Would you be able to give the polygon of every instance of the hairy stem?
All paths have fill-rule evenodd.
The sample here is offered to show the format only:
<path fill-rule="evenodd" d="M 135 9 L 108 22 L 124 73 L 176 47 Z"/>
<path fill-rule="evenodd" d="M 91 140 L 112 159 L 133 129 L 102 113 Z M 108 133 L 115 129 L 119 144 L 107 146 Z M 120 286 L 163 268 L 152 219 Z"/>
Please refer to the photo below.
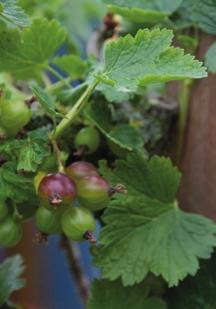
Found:
<path fill-rule="evenodd" d="M 82 109 L 86 104 L 89 98 L 93 92 L 99 81 L 95 79 L 92 84 L 90 84 L 82 95 L 71 109 L 65 116 L 62 120 L 58 125 L 52 135 L 53 140 L 54 139 L 58 139 L 64 132 L 73 122 L 73 121 Z"/>
<path fill-rule="evenodd" d="M 84 273 L 80 264 L 80 255 L 78 249 L 74 247 L 68 239 L 63 235 L 62 234 L 61 241 L 61 246 L 64 251 L 65 251 L 68 261 L 71 272 L 76 282 L 77 287 L 84 303 L 86 303 L 88 298 L 89 292 L 89 282 L 87 278 Z"/>
<path fill-rule="evenodd" d="M 58 171 L 63 173 L 64 171 L 64 166 L 61 160 L 61 152 L 56 141 L 56 140 L 51 137 L 50 136 L 50 140 L 55 154 L 58 166 Z"/>
<path fill-rule="evenodd" d="M 179 100 L 179 113 L 178 128 L 178 132 L 177 151 L 177 161 L 179 162 L 181 158 L 182 149 L 184 141 L 186 127 L 188 114 L 189 102 L 190 92 L 193 81 L 188 79 L 186 80 L 181 81 L 180 87 Z"/>

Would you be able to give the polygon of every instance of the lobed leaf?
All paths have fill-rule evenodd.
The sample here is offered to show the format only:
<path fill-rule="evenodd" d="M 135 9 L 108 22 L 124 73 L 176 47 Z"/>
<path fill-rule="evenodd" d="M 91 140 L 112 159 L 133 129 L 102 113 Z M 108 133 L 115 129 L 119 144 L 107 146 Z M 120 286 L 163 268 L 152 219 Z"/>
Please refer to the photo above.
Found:
<path fill-rule="evenodd" d="M 144 86 L 150 83 L 161 82 L 165 82 L 173 80 L 179 80 L 187 78 L 201 78 L 207 76 L 206 70 L 198 60 L 195 60 L 193 56 L 189 55 L 184 55 L 183 50 L 176 48 L 170 46 L 173 37 L 173 33 L 171 30 L 163 29 L 155 29 L 151 30 L 146 29 L 138 31 L 134 38 L 130 34 L 117 40 L 107 44 L 105 50 L 105 70 L 103 74 L 103 80 L 106 79 L 114 84 L 114 89 L 117 89 L 123 92 L 136 92 L 139 86 Z"/>
<path fill-rule="evenodd" d="M 120 194 L 115 195 L 105 213 L 103 219 L 106 225 L 102 230 L 100 237 L 100 246 L 94 250 L 95 260 L 96 265 L 102 268 L 103 277 L 110 280 L 114 280 L 120 277 L 124 286 L 132 285 L 141 282 L 150 271 L 157 276 L 162 276 L 167 282 L 169 286 L 178 285 L 179 281 L 184 279 L 188 275 L 195 275 L 199 267 L 199 258 L 208 259 L 216 245 L 216 225 L 210 220 L 201 216 L 192 214 L 185 213 L 178 208 L 174 199 L 179 185 L 180 178 L 180 174 L 177 169 L 173 167 L 169 159 L 161 158 L 156 156 L 147 161 L 141 158 L 133 156 L 129 156 L 127 161 L 118 161 L 114 170 L 110 170 L 102 161 L 101 166 L 101 173 L 109 180 L 111 184 L 120 183 L 124 184 L 128 190 L 128 194 L 124 195 Z"/>
<path fill-rule="evenodd" d="M 49 21 L 44 18 L 38 18 L 34 20 L 29 28 L 25 28 L 21 33 L 17 30 L 5 29 L 0 32 L 1 37 L 0 44 L 0 71 L 9 72 L 20 79 L 26 79 L 38 76 L 42 69 L 46 68 L 48 64 L 48 61 L 65 40 L 65 31 L 56 20 Z"/>

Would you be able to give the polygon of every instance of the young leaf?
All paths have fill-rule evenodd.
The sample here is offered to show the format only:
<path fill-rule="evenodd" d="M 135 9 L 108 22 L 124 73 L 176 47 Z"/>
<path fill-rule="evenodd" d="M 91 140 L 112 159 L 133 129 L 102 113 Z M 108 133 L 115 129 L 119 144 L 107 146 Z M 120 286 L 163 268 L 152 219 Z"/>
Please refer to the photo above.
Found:
<path fill-rule="evenodd" d="M 130 34 L 113 42 L 107 44 L 105 50 L 105 71 L 103 74 L 103 79 L 111 80 L 115 85 L 115 89 L 131 92 L 136 92 L 138 86 L 144 86 L 149 83 L 160 82 L 165 82 L 173 80 L 179 80 L 187 78 L 201 78 L 207 76 L 206 70 L 199 61 L 195 60 L 193 56 L 189 55 L 184 55 L 183 50 L 176 48 L 170 46 L 173 36 L 172 30 L 162 29 L 155 29 L 151 30 L 146 29 L 138 31 L 134 38 Z"/>
<path fill-rule="evenodd" d="M 0 44 L 0 56 L 1 60 L 0 65 L 0 71 L 9 72 L 11 73 L 20 79 L 26 79 L 38 76 L 42 69 L 46 68 L 48 64 L 48 61 L 65 40 L 65 31 L 56 20 L 50 21 L 43 18 L 39 18 L 34 20 L 32 24 L 29 28 L 25 28 L 21 33 L 17 30 L 4 29 L 0 33 L 1 37 Z"/>
<path fill-rule="evenodd" d="M 130 125 L 120 125 L 115 128 L 112 127 L 112 118 L 111 111 L 108 105 L 104 102 L 97 103 L 93 102 L 89 106 L 86 111 L 86 115 L 90 121 L 94 123 L 98 128 L 110 141 L 124 149 L 130 151 L 136 150 L 137 151 L 143 151 L 144 142 L 138 131 Z"/>
<path fill-rule="evenodd" d="M 0 263 L 0 305 L 2 305 L 7 301 L 11 294 L 11 293 L 24 287 L 25 283 L 26 282 L 22 279 L 20 277 L 24 270 L 23 261 L 20 255 L 15 255 L 15 256 L 7 258 L 1 265 Z"/>
<path fill-rule="evenodd" d="M 93 283 L 90 297 L 87 308 L 90 309 L 102 309 L 100 308 L 107 309 L 132 309 L 130 308 L 139 309 L 166 309 L 167 307 L 164 301 L 158 298 L 148 297 L 148 288 L 144 284 L 136 285 L 132 287 L 126 287 L 128 288 L 123 287 L 120 281 L 111 282 L 104 280 L 95 280 Z"/>
<path fill-rule="evenodd" d="M 37 98 L 39 102 L 43 108 L 47 113 L 49 115 L 53 118 L 56 119 L 54 118 L 61 115 L 61 114 L 55 111 L 55 102 L 54 100 L 45 90 L 35 83 L 31 86 L 31 89 L 34 94 Z"/>
<path fill-rule="evenodd" d="M 17 171 L 22 170 L 28 172 L 36 172 L 38 167 L 43 161 L 44 159 L 50 155 L 50 148 L 47 143 L 40 143 L 33 140 L 28 139 L 25 144 L 20 150 L 18 158 Z"/>
<path fill-rule="evenodd" d="M 209 71 L 213 73 L 216 73 L 216 42 L 212 44 L 209 48 L 205 56 L 205 63 Z"/>
<path fill-rule="evenodd" d="M 73 79 L 80 79 L 85 77 L 85 75 L 87 67 L 87 63 L 81 59 L 78 55 L 66 55 L 61 57 L 57 57 L 51 62 L 56 65 L 66 73 Z"/>
<path fill-rule="evenodd" d="M 17 0 L 0 0 L 0 21 L 2 21 L 6 23 L 7 24 L 17 27 L 25 27 L 29 25 L 31 23 L 30 22 L 27 16 L 21 7 L 17 4 Z"/>
<path fill-rule="evenodd" d="M 134 1 L 128 0 L 124 1 L 120 0 L 103 0 L 108 6 L 109 10 L 118 14 L 134 22 L 141 23 L 149 23 L 147 22 L 153 23 L 160 22 L 167 18 L 167 16 L 176 10 L 181 4 L 182 0 L 169 1 L 163 0 L 154 0 L 150 1 L 146 0 L 138 0 Z"/>
<path fill-rule="evenodd" d="M 168 282 L 169 286 L 176 285 L 188 275 L 195 275 L 199 267 L 198 258 L 209 258 L 216 243 L 216 225 L 210 220 L 201 216 L 185 213 L 176 207 L 174 200 L 179 183 L 180 175 L 177 170 L 173 167 L 168 159 L 157 157 L 153 157 L 150 161 L 146 161 L 138 157 L 132 156 L 126 161 L 118 161 L 116 167 L 113 172 L 103 165 L 101 171 L 104 176 L 112 183 L 121 183 L 127 186 L 128 191 L 127 195 L 117 194 L 111 201 L 109 206 L 106 211 L 103 219 L 106 225 L 102 230 L 100 237 L 100 245 L 95 251 L 95 261 L 96 265 L 102 268 L 103 276 L 111 281 L 121 277 L 122 281 L 125 286 L 141 282 L 149 272 L 160 275 Z"/>

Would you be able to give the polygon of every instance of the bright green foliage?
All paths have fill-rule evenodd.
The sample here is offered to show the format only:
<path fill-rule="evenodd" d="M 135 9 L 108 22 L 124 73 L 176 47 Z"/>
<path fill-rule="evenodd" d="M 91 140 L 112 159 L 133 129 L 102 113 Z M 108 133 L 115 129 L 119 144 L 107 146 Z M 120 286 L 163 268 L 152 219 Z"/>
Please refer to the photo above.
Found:
<path fill-rule="evenodd" d="M 0 48 L 0 56 L 1 60 L 0 65 L 0 71 L 10 72 L 18 78 L 23 79 L 33 77 L 37 77 L 41 70 L 47 67 L 49 58 L 53 56 L 56 51 L 65 40 L 65 32 L 56 20 L 50 21 L 43 18 L 39 18 L 34 20 L 30 28 L 24 29 L 21 33 L 17 30 L 2 30 L 0 34 L 1 35 Z"/>
<path fill-rule="evenodd" d="M 46 157 L 50 156 L 50 148 L 47 142 L 48 137 L 46 130 L 41 129 L 37 131 L 33 131 L 29 133 L 26 139 L 22 139 L 12 140 L 5 141 L 0 144 L 0 153 L 5 156 L 9 160 L 14 160 L 17 164 L 16 168 L 18 171 L 23 170 L 29 172 L 35 172 L 44 160 Z"/>
<path fill-rule="evenodd" d="M 209 71 L 213 73 L 216 73 L 216 42 L 212 44 L 208 50 L 205 56 L 205 63 Z"/>
<path fill-rule="evenodd" d="M 52 96 L 51 96 L 42 88 L 38 85 L 37 84 L 33 84 L 31 87 L 31 89 L 34 94 L 38 100 L 38 101 L 43 108 L 47 113 L 49 115 L 54 119 L 58 116 L 62 115 L 61 114 L 55 111 L 55 101 Z"/>
<path fill-rule="evenodd" d="M 139 133 L 136 129 L 129 125 L 121 125 L 114 128 L 111 123 L 112 119 L 111 111 L 108 105 L 101 100 L 100 104 L 93 101 L 86 111 L 86 115 L 91 121 L 108 139 L 122 148 L 130 151 L 135 150 L 139 151 L 143 150 L 143 140 Z"/>
<path fill-rule="evenodd" d="M 39 141 L 35 142 L 34 140 L 28 139 L 27 139 L 25 144 L 21 147 L 18 158 L 17 170 L 23 170 L 29 172 L 36 172 L 38 168 L 42 163 L 46 157 L 50 156 L 50 148 L 47 143 L 43 143 Z"/>
<path fill-rule="evenodd" d="M 75 55 L 66 55 L 64 56 L 55 58 L 55 59 L 51 62 L 55 64 L 66 73 L 73 79 L 75 80 L 76 79 L 84 78 L 86 73 L 87 65 L 79 56 Z"/>
<path fill-rule="evenodd" d="M 136 285 L 132 287 L 126 287 L 128 288 L 123 287 L 120 281 L 111 282 L 104 280 L 95 280 L 93 283 L 91 294 L 88 305 L 87 309 L 102 309 L 100 308 L 107 309 L 132 309 L 130 308 L 139 309 L 166 309 L 167 307 L 164 301 L 157 298 L 148 297 L 149 292 L 147 286 L 143 285 L 145 284 Z"/>
<path fill-rule="evenodd" d="M 198 215 L 187 214 L 178 209 L 174 200 L 176 192 L 178 188 L 180 178 L 180 174 L 171 164 L 169 159 L 154 157 L 148 161 L 138 158 L 140 157 L 131 156 L 128 161 L 119 161 L 114 172 L 103 166 L 101 170 L 103 175 L 112 183 L 123 183 L 127 188 L 129 193 L 124 195 L 120 194 L 116 195 L 110 204 L 103 218 L 106 225 L 101 232 L 99 249 L 95 249 L 95 263 L 102 268 L 103 276 L 111 281 L 121 277 L 122 281 L 125 286 L 141 282 L 145 277 L 148 272 L 152 272 L 156 275 L 160 275 L 168 282 L 169 286 L 177 285 L 179 281 L 184 279 L 188 274 L 193 275 L 196 273 L 199 267 L 198 258 L 209 258 L 216 243 L 215 232 L 216 234 L 216 226 L 212 221 Z"/>
<path fill-rule="evenodd" d="M 172 80 L 179 80 L 187 78 L 201 78 L 207 76 L 205 69 L 199 61 L 195 60 L 193 56 L 189 55 L 184 55 L 182 50 L 178 48 L 170 47 L 173 36 L 172 31 L 165 29 L 158 29 L 150 30 L 147 29 L 143 30 L 139 30 L 134 38 L 130 34 L 114 42 L 107 44 L 105 51 L 105 71 L 102 77 L 114 83 L 114 87 L 125 92 L 135 92 L 138 86 L 144 86 L 149 83 L 160 82 L 166 82 Z"/>
<path fill-rule="evenodd" d="M 17 255 L 6 259 L 1 265 L 0 263 L 0 305 L 2 305 L 7 301 L 10 296 L 12 292 L 20 289 L 25 286 L 25 281 L 22 279 L 20 277 L 24 270 L 23 262 L 21 256 Z"/>
<path fill-rule="evenodd" d="M 27 16 L 22 9 L 22 8 L 17 5 L 17 1 L 15 0 L 0 0 L 0 21 L 2 21 L 7 24 L 14 27 L 24 27 L 28 26 L 30 22 Z"/>
<path fill-rule="evenodd" d="M 151 0 L 153 1 L 145 0 L 134 0 L 136 1 L 128 0 L 104 0 L 110 10 L 125 17 L 131 21 L 141 23 L 141 22 L 145 23 L 149 22 L 151 23 L 163 21 L 167 16 L 173 12 L 178 8 L 182 1 L 183 0 L 166 1 L 168 0 Z"/>

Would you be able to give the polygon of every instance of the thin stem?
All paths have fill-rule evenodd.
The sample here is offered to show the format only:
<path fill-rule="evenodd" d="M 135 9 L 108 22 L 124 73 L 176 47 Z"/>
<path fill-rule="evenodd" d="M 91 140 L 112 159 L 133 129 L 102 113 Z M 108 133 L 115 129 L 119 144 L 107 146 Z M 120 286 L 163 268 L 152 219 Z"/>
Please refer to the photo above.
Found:
<path fill-rule="evenodd" d="M 190 92 L 193 81 L 188 79 L 187 80 L 181 81 L 180 87 L 179 100 L 179 113 L 178 128 L 178 132 L 177 151 L 177 160 L 179 163 L 179 161 L 181 157 L 182 149 L 184 141 L 186 127 L 188 114 L 189 102 Z"/>
<path fill-rule="evenodd" d="M 47 70 L 53 75 L 61 81 L 63 82 L 70 90 L 71 86 L 67 79 L 62 76 L 62 75 L 58 73 L 58 71 L 54 69 L 54 68 L 49 65 L 48 64 Z"/>
<path fill-rule="evenodd" d="M 85 105 L 93 92 L 99 81 L 96 78 L 93 83 L 87 87 L 87 88 L 80 98 L 78 100 L 76 103 L 57 126 L 55 131 L 53 132 L 52 137 L 54 139 L 58 139 L 64 132 L 73 122 L 73 121 Z"/>
<path fill-rule="evenodd" d="M 55 154 L 57 160 L 58 168 L 59 172 L 64 172 L 64 166 L 61 159 L 61 152 L 56 141 L 56 140 L 51 137 L 50 136 L 50 140 Z"/>
<path fill-rule="evenodd" d="M 73 275 L 77 285 L 77 287 L 84 303 L 86 303 L 88 299 L 89 291 L 89 282 L 80 264 L 80 257 L 79 250 L 63 235 L 62 234 L 61 241 L 61 246 L 63 250 L 65 250 L 71 272 Z"/>
<path fill-rule="evenodd" d="M 60 80 L 55 83 L 52 84 L 46 87 L 46 89 L 47 91 L 52 93 L 60 89 L 64 86 L 65 86 L 65 81 L 68 84 L 70 82 L 71 78 L 69 77 L 67 78 L 63 79 L 65 80 Z"/>

